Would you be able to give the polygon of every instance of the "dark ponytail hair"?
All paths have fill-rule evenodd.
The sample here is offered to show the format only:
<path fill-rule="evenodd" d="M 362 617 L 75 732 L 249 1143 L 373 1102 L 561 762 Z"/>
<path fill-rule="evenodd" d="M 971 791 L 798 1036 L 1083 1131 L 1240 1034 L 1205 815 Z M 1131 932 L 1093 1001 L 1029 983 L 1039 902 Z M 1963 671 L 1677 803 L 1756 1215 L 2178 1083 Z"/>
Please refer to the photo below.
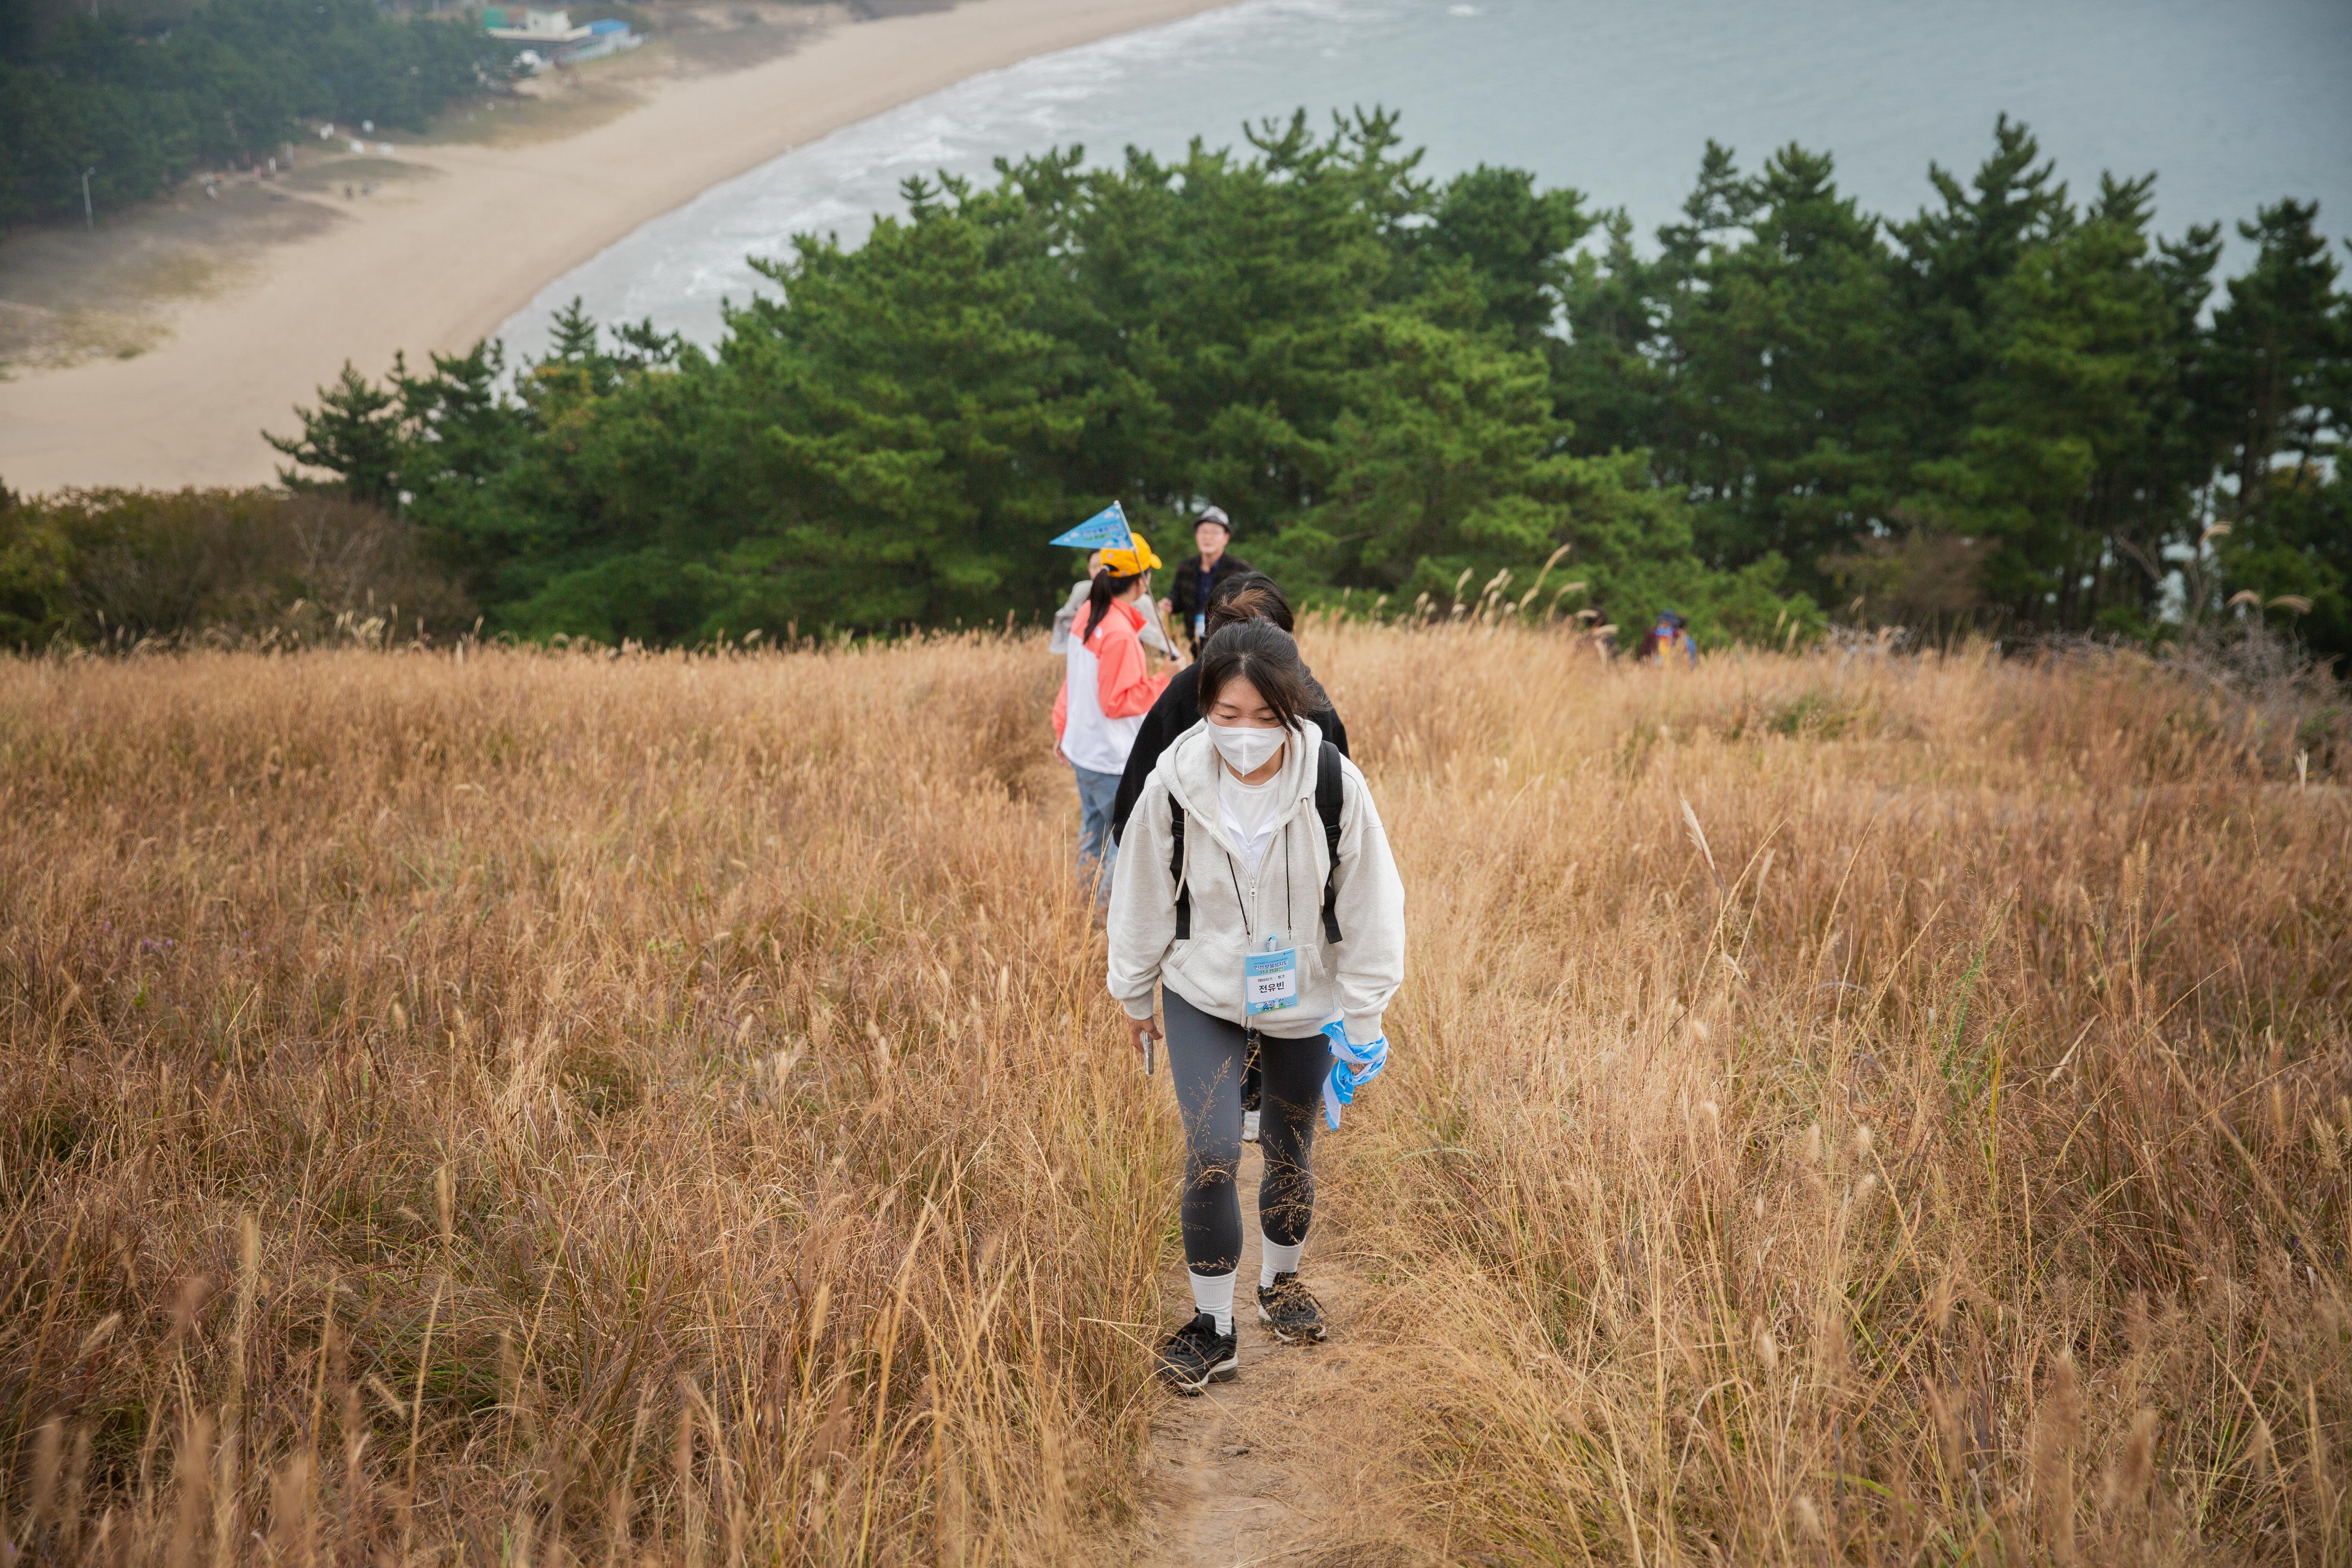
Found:
<path fill-rule="evenodd" d="M 1284 728 L 1296 731 L 1306 718 L 1328 707 L 1328 699 L 1300 658 L 1292 636 L 1269 619 L 1251 619 L 1229 625 L 1211 637 L 1201 654 L 1197 709 L 1205 719 L 1224 686 L 1239 679 L 1253 687 Z"/>
<path fill-rule="evenodd" d="M 1252 619 L 1268 620 L 1286 633 L 1295 631 L 1292 607 L 1270 577 L 1255 571 L 1218 580 L 1206 610 L 1205 626 L 1212 637 L 1225 626 Z"/>
<path fill-rule="evenodd" d="M 1117 576 L 1106 572 L 1093 577 L 1088 597 L 1089 616 L 1080 639 L 1082 645 L 1091 639 L 1112 602 L 1139 580 L 1142 574 Z"/>

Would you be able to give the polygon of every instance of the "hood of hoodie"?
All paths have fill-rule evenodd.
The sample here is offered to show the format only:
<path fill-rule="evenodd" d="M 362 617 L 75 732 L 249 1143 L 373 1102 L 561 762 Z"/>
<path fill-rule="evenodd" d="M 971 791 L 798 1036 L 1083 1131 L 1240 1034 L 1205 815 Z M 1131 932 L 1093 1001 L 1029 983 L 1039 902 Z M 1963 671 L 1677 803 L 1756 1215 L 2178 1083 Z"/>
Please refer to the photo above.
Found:
<path fill-rule="evenodd" d="M 1165 782 L 1174 801 L 1195 821 L 1205 825 L 1224 841 L 1218 785 L 1224 770 L 1205 721 L 1198 721 L 1164 751 L 1154 767 L 1154 774 Z M 1292 732 L 1275 779 L 1282 804 L 1268 826 L 1279 829 L 1303 810 L 1311 814 L 1322 735 L 1318 725 L 1303 718 Z"/>

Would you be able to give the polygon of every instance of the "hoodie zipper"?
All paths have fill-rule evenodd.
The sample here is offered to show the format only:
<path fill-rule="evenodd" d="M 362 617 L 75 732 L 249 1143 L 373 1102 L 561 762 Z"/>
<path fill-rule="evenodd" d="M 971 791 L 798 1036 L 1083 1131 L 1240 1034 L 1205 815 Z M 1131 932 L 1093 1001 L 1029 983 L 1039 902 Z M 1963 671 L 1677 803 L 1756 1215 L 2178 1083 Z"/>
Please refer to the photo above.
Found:
<path fill-rule="evenodd" d="M 1237 859 L 1231 848 L 1221 844 L 1219 847 L 1227 858 L 1244 925 L 1245 947 L 1256 938 L 1256 923 L 1251 918 L 1254 911 L 1262 919 L 1264 913 L 1260 890 L 1263 877 L 1256 870 L 1252 873 L 1246 899 L 1243 897 L 1238 877 Z M 1297 814 L 1294 811 L 1291 818 L 1286 820 L 1281 828 L 1282 857 L 1286 885 L 1286 927 L 1283 934 L 1295 942 L 1295 932 L 1288 929 L 1295 921 L 1295 911 L 1290 901 L 1295 884 L 1288 862 L 1290 833 Z M 1259 863 L 1262 869 L 1265 863 L 1262 856 Z"/>

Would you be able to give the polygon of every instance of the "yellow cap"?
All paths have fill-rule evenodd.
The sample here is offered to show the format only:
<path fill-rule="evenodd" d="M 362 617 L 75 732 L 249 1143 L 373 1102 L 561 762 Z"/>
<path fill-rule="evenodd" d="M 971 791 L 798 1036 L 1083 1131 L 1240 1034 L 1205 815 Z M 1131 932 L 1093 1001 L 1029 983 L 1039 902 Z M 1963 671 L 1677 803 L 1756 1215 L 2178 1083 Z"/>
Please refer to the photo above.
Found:
<path fill-rule="evenodd" d="M 1151 551 L 1144 536 L 1139 532 L 1130 531 L 1132 549 L 1107 549 L 1101 553 L 1105 572 L 1115 576 L 1131 576 L 1160 566 L 1162 563 Z"/>

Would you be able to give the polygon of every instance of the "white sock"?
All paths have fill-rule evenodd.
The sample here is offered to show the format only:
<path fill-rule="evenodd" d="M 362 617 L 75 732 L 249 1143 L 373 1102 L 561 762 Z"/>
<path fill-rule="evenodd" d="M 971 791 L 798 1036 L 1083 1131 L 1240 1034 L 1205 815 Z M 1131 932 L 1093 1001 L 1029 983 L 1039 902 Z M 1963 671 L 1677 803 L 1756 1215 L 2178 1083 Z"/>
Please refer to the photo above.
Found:
<path fill-rule="evenodd" d="M 1262 1244 L 1261 1288 L 1271 1289 L 1278 1274 L 1297 1272 L 1305 1243 L 1285 1246 L 1263 1239 Z"/>
<path fill-rule="evenodd" d="M 1222 1336 L 1233 1333 L 1233 1302 L 1237 1272 L 1229 1272 L 1220 1275 L 1206 1275 L 1188 1270 L 1191 1286 L 1197 1310 L 1209 1313 L 1214 1321 L 1218 1333 Z"/>

